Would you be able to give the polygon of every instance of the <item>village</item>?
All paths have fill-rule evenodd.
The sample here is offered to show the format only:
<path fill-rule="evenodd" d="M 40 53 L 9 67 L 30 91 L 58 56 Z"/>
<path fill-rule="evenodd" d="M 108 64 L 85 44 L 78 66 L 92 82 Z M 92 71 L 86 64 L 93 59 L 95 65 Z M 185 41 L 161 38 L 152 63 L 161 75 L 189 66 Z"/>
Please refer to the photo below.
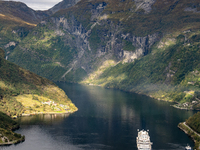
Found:
<path fill-rule="evenodd" d="M 69 103 L 59 103 L 47 98 L 42 97 L 42 96 L 31 95 L 26 94 L 28 95 L 19 96 L 18 95 L 17 100 L 24 105 L 24 109 L 23 109 L 21 114 L 22 116 L 26 116 L 38 114 L 46 114 L 63 113 L 71 113 L 71 111 L 70 107 L 71 107 Z M 17 118 L 17 114 L 16 116 L 12 116 L 13 118 Z"/>
<path fill-rule="evenodd" d="M 199 110 L 200 103 L 200 99 L 196 97 L 195 98 L 194 91 L 185 91 L 183 92 L 187 95 L 185 97 L 193 100 L 189 101 L 191 102 L 187 102 L 179 103 L 172 106 L 179 109 L 192 110 Z"/>
<path fill-rule="evenodd" d="M 59 106 L 65 110 L 68 111 L 69 110 L 69 106 L 61 104 L 58 105 L 58 104 L 53 101 L 49 100 L 45 102 L 40 102 L 44 105 L 48 105 L 55 108 L 54 109 L 54 110 L 58 111 L 62 111 L 61 110 L 59 107 Z"/>

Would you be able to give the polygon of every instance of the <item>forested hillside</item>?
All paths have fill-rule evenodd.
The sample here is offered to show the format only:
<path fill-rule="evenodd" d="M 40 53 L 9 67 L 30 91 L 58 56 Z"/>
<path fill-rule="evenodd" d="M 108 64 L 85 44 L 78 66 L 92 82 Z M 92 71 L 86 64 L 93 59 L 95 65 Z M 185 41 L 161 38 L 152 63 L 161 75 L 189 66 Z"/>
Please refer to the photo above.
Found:
<path fill-rule="evenodd" d="M 45 78 L 39 76 L 16 65 L 4 59 L 4 50 L 0 49 L 0 86 L 0 110 L 8 115 L 13 116 L 19 116 L 23 114 L 39 113 L 39 112 L 43 113 L 52 112 L 73 112 L 77 110 L 77 109 L 71 101 L 67 96 L 64 91 L 60 89 L 52 82 Z M 59 105 L 61 104 L 67 108 L 59 106 L 47 106 L 42 103 L 48 101 L 53 101 Z"/>
<path fill-rule="evenodd" d="M 199 23 L 200 19 L 199 12 L 199 1 L 177 1 L 167 0 L 159 1 L 153 0 L 143 1 L 135 0 L 137 1 L 128 0 L 124 1 L 116 0 L 107 1 L 101 0 L 96 1 L 73 1 L 73 6 L 58 11 L 38 24 L 13 50 L 6 53 L 6 58 L 11 61 L 42 76 L 54 81 L 62 81 L 83 83 L 97 85 L 145 94 L 153 97 L 159 99 L 178 102 L 177 107 L 188 109 L 195 109 L 199 108 L 199 84 L 200 80 L 199 51 L 200 29 Z M 56 10 L 60 5 L 55 6 Z"/>

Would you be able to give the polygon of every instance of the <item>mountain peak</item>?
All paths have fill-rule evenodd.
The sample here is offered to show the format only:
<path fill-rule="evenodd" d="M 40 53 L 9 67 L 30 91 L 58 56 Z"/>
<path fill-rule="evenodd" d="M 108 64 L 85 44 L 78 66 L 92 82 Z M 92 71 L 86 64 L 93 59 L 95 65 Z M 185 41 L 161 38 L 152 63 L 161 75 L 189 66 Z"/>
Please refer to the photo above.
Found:
<path fill-rule="evenodd" d="M 65 0 L 61 1 L 61 2 L 57 4 L 53 7 L 50 9 L 49 10 L 52 14 L 62 9 L 65 9 L 73 6 L 79 2 L 81 0 Z"/>
<path fill-rule="evenodd" d="M 0 1 L 0 13 L 13 18 L 18 18 L 19 20 L 19 18 L 23 20 L 24 21 L 31 23 L 36 23 L 40 22 L 43 18 L 48 17 L 48 13 L 45 11 L 36 11 L 30 8 L 25 4 L 21 2 L 7 1 Z"/>

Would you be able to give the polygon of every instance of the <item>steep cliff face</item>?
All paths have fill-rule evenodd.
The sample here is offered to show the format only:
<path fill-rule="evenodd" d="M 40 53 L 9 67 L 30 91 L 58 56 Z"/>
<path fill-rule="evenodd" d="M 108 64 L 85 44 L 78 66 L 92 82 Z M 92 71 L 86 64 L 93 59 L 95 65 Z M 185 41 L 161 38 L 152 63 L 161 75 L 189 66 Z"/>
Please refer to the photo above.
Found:
<path fill-rule="evenodd" d="M 161 38 L 157 32 L 151 35 L 147 35 L 143 37 L 138 37 L 131 33 L 125 32 L 123 24 L 117 24 L 112 20 L 108 20 L 108 14 L 104 12 L 108 5 L 106 2 L 99 2 L 95 3 L 86 3 L 87 7 L 91 8 L 87 13 L 89 20 L 87 25 L 82 19 L 81 16 L 76 16 L 78 15 L 70 10 L 75 8 L 75 6 L 63 13 L 62 11 L 55 14 L 48 19 L 42 21 L 34 31 L 20 45 L 13 54 L 7 56 L 9 60 L 13 61 L 26 68 L 36 72 L 48 78 L 51 76 L 53 80 L 67 80 L 77 82 L 77 79 L 74 78 L 74 74 L 77 74 L 77 71 L 82 72 L 82 76 L 78 77 L 78 81 L 82 80 L 86 76 L 91 73 L 97 68 L 103 64 L 105 60 L 113 59 L 116 63 L 123 62 L 132 62 L 136 59 L 143 56 L 148 54 L 152 45 Z M 62 70 L 55 78 L 52 72 L 44 74 L 39 73 L 44 71 L 45 67 L 40 67 L 31 65 L 27 64 L 24 64 L 23 60 L 15 57 L 21 53 L 22 56 L 26 53 L 34 59 L 38 63 L 47 64 L 52 63 L 57 65 L 51 67 L 52 71 L 58 67 Z M 51 54 L 48 58 L 41 49 L 41 47 L 48 53 L 50 54 L 52 50 L 61 52 L 66 53 L 71 56 L 60 56 L 54 57 L 55 54 Z M 64 47 L 59 47 L 57 42 L 53 44 L 52 40 L 60 39 Z M 35 39 L 30 42 L 30 38 L 34 37 L 32 35 L 35 35 Z M 44 42 L 47 44 L 40 45 L 38 41 Z M 31 48 L 30 44 L 26 44 L 27 42 L 35 46 Z M 45 33 L 49 33 L 52 34 L 48 37 Z M 149 11 L 150 3 L 147 10 L 145 6 L 146 11 Z M 53 61 L 52 57 L 56 58 Z M 49 67 L 49 64 L 44 66 Z M 51 47 L 48 46 L 52 43 Z M 40 60 L 37 60 L 39 56 Z"/>
<path fill-rule="evenodd" d="M 55 81 L 62 80 L 72 82 L 79 82 L 98 85 L 143 93 L 164 99 L 170 100 L 174 95 L 174 87 L 180 86 L 178 90 L 180 95 L 177 99 L 184 99 L 183 89 L 182 86 L 187 86 L 186 80 L 189 80 L 191 71 L 199 70 L 197 57 L 193 54 L 198 51 L 199 37 L 198 30 L 200 21 L 198 11 L 198 1 L 190 2 L 185 0 L 181 1 L 166 0 L 162 1 L 150 0 L 112 0 L 108 1 L 104 0 L 88 1 L 80 0 L 82 1 L 72 1 L 72 4 L 76 3 L 76 5 L 59 11 L 40 22 L 28 36 L 22 40 L 16 48 L 10 54 L 6 53 L 6 57 L 11 61 L 40 75 Z M 161 89 L 166 92 L 161 94 L 163 97 L 154 94 Z M 197 75 L 193 78 L 197 84 Z M 187 60 L 185 56 L 190 56 L 191 59 Z M 189 83 L 194 83 L 190 80 Z"/>
<path fill-rule="evenodd" d="M 0 47 L 1 47 L 6 51 L 6 55 L 12 53 L 13 49 L 24 39 L 33 28 L 37 26 L 37 24 L 41 22 L 44 18 L 48 18 L 49 16 L 62 9 L 70 7 L 74 5 L 79 1 L 77 0 L 72 0 L 68 1 L 64 0 L 55 6 L 53 8 L 46 11 L 36 11 L 30 8 L 25 4 L 20 2 L 10 1 L 0 1 Z"/>
<path fill-rule="evenodd" d="M 29 31 L 36 27 L 39 22 L 50 15 L 47 11 L 35 11 L 23 3 L 19 2 L 9 1 L 0 1 L 0 47 L 1 47 L 6 50 L 6 54 L 12 53 L 13 49 L 21 42 L 21 40 L 28 35 Z"/>

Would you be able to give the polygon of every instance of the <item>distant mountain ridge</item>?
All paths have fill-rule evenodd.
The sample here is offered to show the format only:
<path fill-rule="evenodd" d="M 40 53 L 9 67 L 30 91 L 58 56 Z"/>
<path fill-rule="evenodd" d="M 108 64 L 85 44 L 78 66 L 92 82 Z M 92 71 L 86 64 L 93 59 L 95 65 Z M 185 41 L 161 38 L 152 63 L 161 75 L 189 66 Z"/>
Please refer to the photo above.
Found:
<path fill-rule="evenodd" d="M 24 21 L 34 24 L 36 24 L 40 22 L 44 18 L 49 16 L 49 13 L 46 11 L 36 11 L 30 8 L 25 4 L 21 2 L 9 1 L 0 1 L 0 14 L 7 15 L 5 16 L 15 17 L 23 20 Z"/>
<path fill-rule="evenodd" d="M 77 0 L 72 0 L 68 1 L 63 1 L 56 5 L 50 9 L 45 11 L 36 11 L 30 8 L 25 4 L 21 2 L 9 1 L 0 1 L 0 47 L 1 47 L 7 51 L 12 51 L 13 48 L 17 46 L 20 41 L 26 36 L 27 36 L 30 31 L 39 23 L 44 19 L 47 18 L 53 14 L 61 9 L 67 8 L 74 5 L 79 1 Z"/>
<path fill-rule="evenodd" d="M 53 14 L 58 11 L 62 9 L 65 9 L 73 6 L 79 2 L 81 0 L 64 0 L 60 2 L 48 10 L 50 12 Z"/>
<path fill-rule="evenodd" d="M 15 118 L 19 116 L 26 115 L 44 113 L 71 113 L 78 110 L 76 107 L 67 96 L 64 91 L 60 89 L 52 82 L 35 74 L 20 67 L 4 59 L 5 57 L 5 53 L 0 47 L 0 136 L 1 134 L 0 142 L 0 146 L 5 145 L 16 144 L 21 142 L 25 140 L 25 137 L 20 134 L 14 133 L 13 130 L 19 128 L 19 124 L 13 120 L 11 117 Z M 35 11 L 31 9 L 24 4 L 20 2 L 4 1 L 0 1 L 0 45 L 7 50 L 6 54 L 10 53 L 18 43 L 20 43 L 27 34 L 40 22 L 46 17 L 47 17 L 52 13 L 47 11 Z"/>

